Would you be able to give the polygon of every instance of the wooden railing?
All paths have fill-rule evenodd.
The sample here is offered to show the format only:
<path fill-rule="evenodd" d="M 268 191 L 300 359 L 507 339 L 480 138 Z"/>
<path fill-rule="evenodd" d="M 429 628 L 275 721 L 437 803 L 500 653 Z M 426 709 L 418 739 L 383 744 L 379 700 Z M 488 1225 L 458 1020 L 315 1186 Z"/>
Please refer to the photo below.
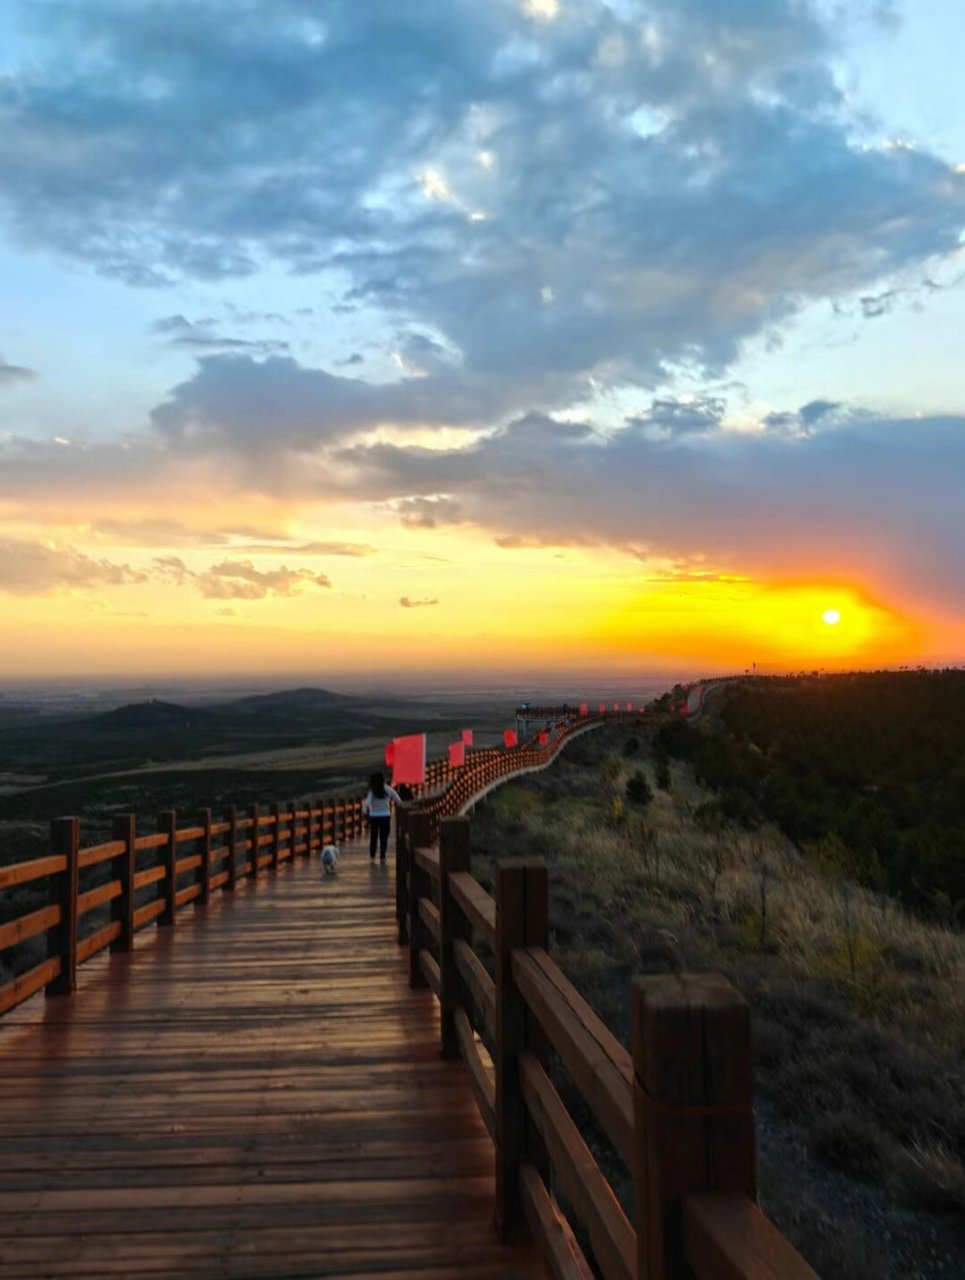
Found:
<path fill-rule="evenodd" d="M 526 1223 L 555 1278 L 590 1280 L 594 1273 L 577 1236 L 585 1240 L 599 1274 L 610 1280 L 817 1280 L 815 1274 L 757 1206 L 749 1011 L 741 995 L 720 975 L 664 975 L 637 979 L 632 994 L 632 1053 L 624 1049 L 548 955 L 547 871 L 541 859 L 498 862 L 494 900 L 472 876 L 469 820 L 414 810 L 401 816 L 396 846 L 407 888 L 397 896 L 399 939 L 409 947 L 410 985 L 431 988 L 440 1003 L 440 1051 L 445 1058 L 462 1057 L 496 1157 L 495 1222 L 502 1239 L 512 1240 Z M 568 1112 L 550 1076 L 554 1055 L 587 1104 L 634 1183 L 634 1204 L 629 1218 Z M 476 950 L 480 943 L 491 958 L 491 971 Z"/>
<path fill-rule="evenodd" d="M 0 988 L 0 1015 L 42 989 L 51 994 L 72 994 L 76 989 L 78 967 L 103 950 L 132 951 L 135 933 L 156 920 L 160 927 L 174 926 L 178 909 L 194 901 L 205 903 L 216 890 L 232 891 L 240 878 L 257 878 L 260 872 L 359 834 L 362 825 L 361 798 L 270 805 L 266 813 L 254 804 L 243 817 L 231 806 L 221 820 L 215 822 L 210 809 L 202 810 L 193 824 L 179 828 L 175 811 L 160 814 L 155 832 L 138 835 L 134 815 L 115 815 L 111 841 L 96 846 L 81 847 L 79 819 L 65 818 L 53 821 L 49 856 L 0 868 L 0 892 L 46 880 L 48 904 L 0 924 L 0 953 L 46 932 L 46 957 Z M 108 879 L 81 892 L 81 872 L 100 866 L 108 866 Z M 84 930 L 92 911 L 110 903 L 110 920 Z"/>

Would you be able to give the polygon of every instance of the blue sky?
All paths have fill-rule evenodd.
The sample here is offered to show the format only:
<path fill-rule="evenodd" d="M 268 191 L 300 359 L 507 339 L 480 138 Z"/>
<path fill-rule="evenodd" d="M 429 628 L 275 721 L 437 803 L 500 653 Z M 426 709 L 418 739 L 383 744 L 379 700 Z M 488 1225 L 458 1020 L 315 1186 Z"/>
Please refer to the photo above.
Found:
<path fill-rule="evenodd" d="M 758 580 L 844 575 L 877 597 L 959 623 L 965 542 L 949 477 L 965 462 L 961 335 L 965 330 L 965 123 L 957 62 L 965 42 L 965 8 L 951 0 L 446 0 L 326 0 L 10 0 L 0 12 L 0 541 L 34 569 L 41 541 L 75 567 L 61 574 L 45 551 L 39 593 L 82 579 L 127 590 L 156 581 L 155 559 L 245 539 L 223 510 L 206 522 L 169 498 L 184 475 L 221 475 L 224 504 L 258 513 L 290 550 L 345 528 L 377 546 L 391 576 L 417 530 L 509 547 L 599 546 L 619 560 L 687 578 L 695 564 Z M 133 535 L 89 541 L 90 527 L 128 522 Z M 122 547 L 134 576 L 117 579 Z"/>

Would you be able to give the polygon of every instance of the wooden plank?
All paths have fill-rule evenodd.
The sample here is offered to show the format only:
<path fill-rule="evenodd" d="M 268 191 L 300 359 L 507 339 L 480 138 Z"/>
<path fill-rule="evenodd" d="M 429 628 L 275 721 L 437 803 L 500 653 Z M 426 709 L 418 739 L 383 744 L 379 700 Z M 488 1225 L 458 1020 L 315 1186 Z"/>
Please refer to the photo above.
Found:
<path fill-rule="evenodd" d="M 588 1231 L 595 1258 L 606 1280 L 636 1280 L 636 1235 L 617 1199 L 542 1066 L 533 1054 L 525 1053 L 520 1060 L 520 1083 L 529 1114 L 544 1140 L 557 1178 L 565 1197 Z"/>
<path fill-rule="evenodd" d="M 751 1200 L 736 1193 L 699 1193 L 685 1198 L 683 1209 L 683 1233 L 685 1257 L 697 1280 L 819 1280 L 817 1274 Z"/>
<path fill-rule="evenodd" d="M 109 1280 L 138 1275 L 158 1280 L 317 1275 L 320 1267 L 340 1280 L 378 1275 L 410 1280 L 543 1280 L 545 1272 L 528 1244 L 503 1250 L 491 1229 L 493 1146 L 476 1106 L 470 1073 L 439 1057 L 436 1001 L 407 989 L 408 957 L 395 947 L 393 879 L 369 866 L 367 851 L 343 845 L 339 876 L 327 878 L 301 859 L 282 874 L 241 885 L 233 897 L 214 895 L 205 912 L 185 913 L 177 930 L 145 935 L 134 958 L 98 956 L 86 963 L 80 994 L 68 1004 L 49 1002 L 41 1019 L 26 1004 L 3 1029 L 0 1049 L 6 1104 L 0 1111 L 0 1215 L 4 1224 L 0 1280 L 33 1275 Z"/>
<path fill-rule="evenodd" d="M 184 828 L 178 830 L 176 836 L 176 843 L 183 843 L 200 839 L 204 834 L 204 827 L 196 825 Z"/>
<path fill-rule="evenodd" d="M 179 891 L 175 895 L 175 907 L 178 908 L 194 900 L 200 896 L 201 892 L 201 886 L 196 883 L 190 885 Z"/>
<path fill-rule="evenodd" d="M 134 885 L 136 890 L 164 880 L 165 874 L 165 870 L 164 866 L 156 866 L 136 872 L 134 879 Z"/>
<path fill-rule="evenodd" d="M 547 1262 L 550 1275 L 556 1280 L 594 1280 L 593 1272 L 587 1263 L 569 1226 L 555 1201 L 551 1198 L 537 1169 L 530 1165 L 523 1165 L 520 1175 L 520 1185 L 522 1204 L 531 1233 Z"/>
<path fill-rule="evenodd" d="M 412 852 L 413 861 L 436 882 L 440 877 L 440 860 L 438 848 L 428 847 L 415 847 Z"/>
<path fill-rule="evenodd" d="M 435 943 L 439 942 L 441 935 L 441 921 L 439 909 L 427 898 L 422 897 L 419 901 L 419 915 L 428 932 Z"/>
<path fill-rule="evenodd" d="M 61 959 L 55 956 L 47 959 L 0 988 L 0 1015 L 25 1000 L 52 981 L 56 979 L 61 969 Z"/>
<path fill-rule="evenodd" d="M 454 1022 L 455 1011 L 466 1004 L 466 994 L 454 951 L 456 941 L 471 942 L 471 928 L 452 896 L 449 883 L 452 873 L 469 872 L 471 861 L 471 835 L 467 819 L 446 818 L 440 825 L 439 861 L 440 867 L 439 894 L 439 911 L 440 925 L 439 956 L 441 976 L 440 1015 L 440 1052 L 445 1059 L 459 1056 L 459 1044 Z"/>
<path fill-rule="evenodd" d="M 495 901 L 469 873 L 456 873 L 450 877 L 450 886 L 453 897 L 471 924 L 474 930 L 480 933 L 491 945 L 495 938 L 496 920 L 496 908 Z"/>
<path fill-rule="evenodd" d="M 110 921 L 90 935 L 79 941 L 77 949 L 77 963 L 80 965 L 107 947 L 112 942 L 121 936 L 121 923 L 117 921 Z"/>
<path fill-rule="evenodd" d="M 66 858 L 62 855 L 54 855 L 0 867 L 0 891 L 32 882 L 39 879 L 54 875 L 58 875 L 66 869 Z"/>
<path fill-rule="evenodd" d="M 138 836 L 135 842 L 135 847 L 137 851 L 144 851 L 162 848 L 168 843 L 168 835 L 164 832 L 156 833 Z"/>
<path fill-rule="evenodd" d="M 8 922 L 0 927 L 0 951 L 26 940 L 60 923 L 61 917 L 61 908 L 59 904 L 52 904 Z"/>
<path fill-rule="evenodd" d="M 113 839 L 112 841 L 96 846 L 86 848 L 79 851 L 79 868 L 83 869 L 97 865 L 114 858 L 125 851 L 126 846 L 123 841 Z"/>
<path fill-rule="evenodd" d="M 178 876 L 197 869 L 202 865 L 202 859 L 201 855 L 196 853 L 185 857 L 177 861 L 175 868 L 175 873 Z"/>
<path fill-rule="evenodd" d="M 437 998 L 441 996 L 441 978 L 439 965 L 431 953 L 422 949 L 419 954 L 419 963 L 427 984 Z"/>
<path fill-rule="evenodd" d="M 454 1014 L 454 1025 L 462 1058 L 468 1069 L 473 1092 L 479 1112 L 491 1140 L 495 1143 L 496 1139 L 495 1118 L 495 1083 L 491 1066 L 488 1069 L 483 1060 L 471 1026 L 464 1010 L 458 1008 Z"/>
<path fill-rule="evenodd" d="M 118 897 L 122 894 L 122 886 L 120 880 L 115 879 L 77 896 L 77 916 L 81 917 L 97 907 Z"/>
<path fill-rule="evenodd" d="M 162 914 L 165 908 L 165 902 L 163 898 L 159 898 L 135 910 L 134 917 L 134 926 L 136 930 Z"/>
<path fill-rule="evenodd" d="M 468 942 L 458 938 L 453 945 L 454 956 L 461 976 L 472 998 L 474 1024 L 492 1045 L 495 1040 L 495 987 L 492 979 Z"/>
<path fill-rule="evenodd" d="M 513 974 L 520 991 L 547 1034 L 552 1044 L 617 1151 L 630 1169 L 634 1166 L 632 1070 L 629 1055 L 599 1020 L 576 990 L 541 949 L 521 950 L 512 953 Z"/>

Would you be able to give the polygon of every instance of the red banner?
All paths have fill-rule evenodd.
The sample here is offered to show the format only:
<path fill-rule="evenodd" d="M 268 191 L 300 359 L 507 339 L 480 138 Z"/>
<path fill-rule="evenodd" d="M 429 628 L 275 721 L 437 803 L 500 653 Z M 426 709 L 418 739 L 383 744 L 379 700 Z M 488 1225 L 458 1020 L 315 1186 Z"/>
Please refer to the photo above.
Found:
<path fill-rule="evenodd" d="M 602 701 L 599 705 L 599 713 L 606 713 L 606 705 Z"/>
<path fill-rule="evenodd" d="M 461 742 L 449 744 L 448 749 L 448 763 L 450 767 L 462 767 L 465 763 L 465 743 Z"/>
<path fill-rule="evenodd" d="M 539 745 L 546 745 L 549 737 L 548 732 L 544 730 L 539 733 L 538 739 Z"/>
<path fill-rule="evenodd" d="M 423 733 L 396 738 L 393 744 L 394 748 L 392 765 L 393 771 L 392 784 L 396 786 L 401 783 L 416 785 L 423 785 L 425 781 L 426 753 L 426 735 Z"/>
<path fill-rule="evenodd" d="M 469 746 L 473 745 L 473 729 L 463 729 L 461 732 L 461 740 L 464 745 Z"/>
<path fill-rule="evenodd" d="M 613 704 L 613 711 L 618 713 L 620 709 L 619 704 L 620 703 L 615 702 Z"/>
<path fill-rule="evenodd" d="M 511 729 L 507 729 L 503 731 L 503 735 L 504 747 L 509 748 L 516 747 L 518 743 L 518 739 L 516 731 Z"/>
<path fill-rule="evenodd" d="M 584 702 L 580 704 L 580 715 L 585 717 L 588 713 L 588 704 Z"/>
<path fill-rule="evenodd" d="M 393 765 L 395 748 L 394 742 L 386 744 L 384 751 L 384 758 L 386 766 L 390 767 Z"/>
<path fill-rule="evenodd" d="M 633 712 L 633 703 L 628 701 L 626 704 L 626 712 Z"/>

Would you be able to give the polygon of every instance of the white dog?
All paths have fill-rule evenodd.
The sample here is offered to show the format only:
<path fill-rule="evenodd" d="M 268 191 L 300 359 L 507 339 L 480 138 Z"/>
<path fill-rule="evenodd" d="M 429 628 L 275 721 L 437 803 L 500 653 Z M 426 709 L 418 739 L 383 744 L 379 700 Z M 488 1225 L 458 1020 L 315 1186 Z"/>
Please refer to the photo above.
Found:
<path fill-rule="evenodd" d="M 321 852 L 321 862 L 326 874 L 335 874 L 337 870 L 337 865 L 339 858 L 339 851 L 336 845 L 326 845 Z"/>

